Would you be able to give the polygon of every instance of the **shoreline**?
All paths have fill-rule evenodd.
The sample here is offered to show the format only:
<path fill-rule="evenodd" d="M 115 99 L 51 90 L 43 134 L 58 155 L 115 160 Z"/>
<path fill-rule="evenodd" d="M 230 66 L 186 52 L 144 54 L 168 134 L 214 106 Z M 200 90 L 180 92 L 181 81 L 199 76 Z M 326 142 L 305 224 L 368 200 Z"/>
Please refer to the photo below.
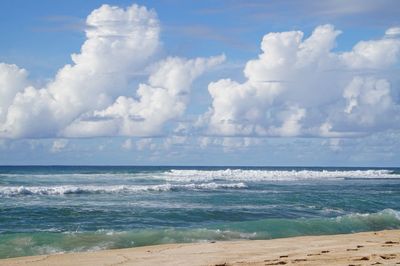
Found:
<path fill-rule="evenodd" d="M 84 266 L 105 265 L 187 265 L 195 266 L 202 265 L 308 265 L 400 265 L 400 230 L 386 230 L 375 232 L 366 232 L 350 234 L 294 237 L 268 240 L 248 240 L 199 243 L 169 244 L 121 249 L 115 249 L 89 252 L 54 254 L 4 259 L 0 259 L 0 266 L 29 265 L 33 266 L 56 265 L 80 265 Z"/>

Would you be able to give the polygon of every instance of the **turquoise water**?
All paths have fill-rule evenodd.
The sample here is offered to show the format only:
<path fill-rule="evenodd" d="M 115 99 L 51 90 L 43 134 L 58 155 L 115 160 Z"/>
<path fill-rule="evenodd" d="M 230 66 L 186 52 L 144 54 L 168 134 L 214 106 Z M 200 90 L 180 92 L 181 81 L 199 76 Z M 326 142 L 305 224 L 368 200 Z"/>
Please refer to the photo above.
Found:
<path fill-rule="evenodd" d="M 355 168 L 262 168 L 240 167 L 233 168 L 219 167 L 79 167 L 44 166 L 8 167 L 2 166 L 0 170 L 0 258 L 42 254 L 130 247 L 166 243 L 197 242 L 218 240 L 267 239 L 292 236 L 330 234 L 400 228 L 400 168 L 377 169 Z"/>

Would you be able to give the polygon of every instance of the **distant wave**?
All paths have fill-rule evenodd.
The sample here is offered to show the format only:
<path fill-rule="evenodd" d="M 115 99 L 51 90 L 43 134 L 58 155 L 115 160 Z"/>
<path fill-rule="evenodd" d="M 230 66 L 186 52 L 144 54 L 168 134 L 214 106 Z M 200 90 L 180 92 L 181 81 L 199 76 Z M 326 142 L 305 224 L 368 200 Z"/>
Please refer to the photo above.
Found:
<path fill-rule="evenodd" d="M 374 178 L 379 179 L 379 178 L 392 179 L 400 178 L 400 174 L 394 172 L 390 170 L 348 170 L 344 171 L 334 170 L 324 170 L 320 171 L 314 170 L 254 170 L 232 169 L 228 169 L 224 170 L 171 170 L 160 174 L 156 177 L 170 181 L 181 181 L 185 182 L 222 180 L 243 181 L 285 181 L 308 180 L 319 179 L 324 180 L 347 179 L 370 179 Z"/>
<path fill-rule="evenodd" d="M 78 181 L 83 180 L 109 181 L 110 180 L 144 180 L 155 179 L 178 182 L 212 182 L 217 180 L 238 181 L 286 181 L 309 180 L 368 179 L 400 179 L 400 172 L 386 169 L 354 170 L 280 170 L 254 169 L 229 169 L 217 170 L 173 169 L 172 170 L 140 172 L 136 173 L 120 173 L 116 172 L 104 173 L 60 173 L 38 174 L 0 174 L 0 180 L 6 178 L 11 182 L 19 179 L 24 180 L 39 180 L 52 182 L 58 180 L 65 181 L 74 180 Z"/>
<path fill-rule="evenodd" d="M 55 195 L 78 194 L 88 194 L 111 193 L 125 193 L 153 191 L 158 192 L 176 190 L 207 190 L 230 189 L 238 189 L 247 188 L 246 184 L 242 183 L 229 183 L 223 184 L 211 182 L 212 183 L 202 183 L 180 184 L 171 184 L 149 185 L 119 185 L 113 186 L 75 185 L 53 186 L 6 186 L 0 187 L 0 195 L 5 196 L 28 195 Z"/>

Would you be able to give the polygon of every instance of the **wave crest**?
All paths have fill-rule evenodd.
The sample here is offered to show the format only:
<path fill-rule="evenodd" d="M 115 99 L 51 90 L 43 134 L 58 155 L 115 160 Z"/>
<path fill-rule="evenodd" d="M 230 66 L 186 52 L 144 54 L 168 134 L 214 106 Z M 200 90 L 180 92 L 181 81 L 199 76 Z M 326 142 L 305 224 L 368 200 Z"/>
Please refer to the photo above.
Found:
<path fill-rule="evenodd" d="M 315 170 L 254 170 L 232 169 L 228 169 L 224 170 L 171 170 L 156 177 L 170 181 L 182 182 L 205 181 L 221 180 L 244 181 L 285 181 L 308 180 L 318 179 L 322 180 L 351 179 L 367 179 L 380 178 L 389 179 L 400 178 L 400 174 L 397 174 L 390 170 L 350 170 L 342 171 L 336 170 L 332 171 L 326 170 L 319 171 Z"/>
<path fill-rule="evenodd" d="M 240 189 L 247 188 L 247 185 L 243 183 L 229 183 L 223 184 L 211 182 L 212 183 L 202 183 L 180 184 L 175 184 L 145 185 L 128 185 L 106 186 L 79 185 L 51 186 L 10 186 L 0 187 L 0 195 L 6 196 L 27 195 L 57 195 L 78 194 L 82 194 L 86 193 L 90 194 L 111 193 L 122 193 L 145 192 L 158 192 L 178 190 L 207 190 L 230 189 Z"/>

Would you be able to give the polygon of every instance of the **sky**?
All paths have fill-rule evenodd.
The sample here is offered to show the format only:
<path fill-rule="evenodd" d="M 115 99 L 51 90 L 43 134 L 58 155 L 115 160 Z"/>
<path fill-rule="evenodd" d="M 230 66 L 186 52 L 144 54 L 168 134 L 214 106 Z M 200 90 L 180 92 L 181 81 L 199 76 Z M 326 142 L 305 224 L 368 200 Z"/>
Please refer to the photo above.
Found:
<path fill-rule="evenodd" d="M 0 2 L 0 165 L 215 165 L 286 166 L 400 166 L 400 2 L 395 0 L 311 1 L 278 0 L 260 1 L 253 0 L 199 1 L 165 0 L 159 1 L 39 0 L 35 1 L 5 0 Z"/>

